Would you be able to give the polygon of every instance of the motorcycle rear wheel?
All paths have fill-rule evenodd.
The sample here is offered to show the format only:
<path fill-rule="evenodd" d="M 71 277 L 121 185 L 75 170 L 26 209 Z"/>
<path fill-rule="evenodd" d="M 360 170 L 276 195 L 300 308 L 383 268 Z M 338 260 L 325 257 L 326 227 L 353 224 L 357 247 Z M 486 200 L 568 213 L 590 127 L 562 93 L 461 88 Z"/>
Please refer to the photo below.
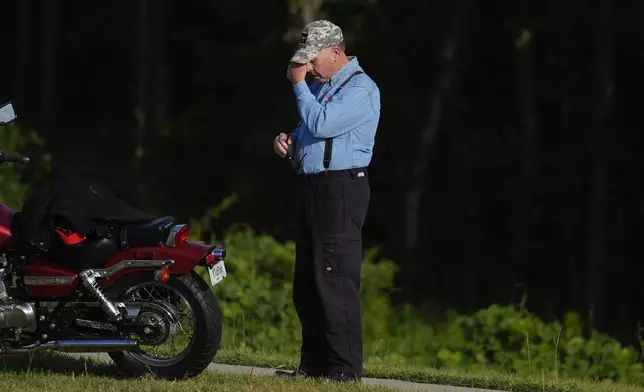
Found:
<path fill-rule="evenodd" d="M 113 352 L 109 354 L 112 359 L 120 368 L 129 373 L 137 375 L 151 373 L 158 377 L 170 380 L 183 379 L 195 377 L 202 373 L 214 359 L 220 347 L 222 335 L 222 314 L 215 296 L 210 287 L 194 270 L 182 276 L 173 276 L 164 284 L 154 281 L 152 273 L 137 273 L 126 277 L 112 285 L 107 292 L 107 297 L 114 301 L 125 301 L 125 297 L 133 287 L 146 286 L 160 286 L 178 293 L 187 304 L 192 312 L 195 330 L 188 346 L 181 355 L 176 358 L 168 360 L 159 360 L 143 354 L 138 350 L 127 352 Z"/>

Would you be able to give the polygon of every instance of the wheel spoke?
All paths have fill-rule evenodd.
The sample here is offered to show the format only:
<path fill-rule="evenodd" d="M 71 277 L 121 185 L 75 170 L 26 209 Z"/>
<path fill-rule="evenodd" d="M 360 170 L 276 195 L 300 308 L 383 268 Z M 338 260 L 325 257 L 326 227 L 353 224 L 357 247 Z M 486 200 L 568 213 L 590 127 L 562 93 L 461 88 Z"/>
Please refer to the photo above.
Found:
<path fill-rule="evenodd" d="M 131 301 L 150 301 L 165 305 L 173 315 L 176 322 L 172 323 L 163 313 L 146 308 L 142 310 L 137 318 L 138 322 L 148 325 L 157 327 L 161 332 L 148 339 L 147 335 L 139 336 L 140 344 L 135 356 L 156 360 L 169 360 L 179 357 L 190 346 L 194 333 L 189 333 L 184 326 L 184 321 L 190 322 L 190 332 L 194 332 L 194 318 L 189 304 L 183 296 L 170 287 L 156 283 L 147 283 L 130 288 L 124 296 Z"/>

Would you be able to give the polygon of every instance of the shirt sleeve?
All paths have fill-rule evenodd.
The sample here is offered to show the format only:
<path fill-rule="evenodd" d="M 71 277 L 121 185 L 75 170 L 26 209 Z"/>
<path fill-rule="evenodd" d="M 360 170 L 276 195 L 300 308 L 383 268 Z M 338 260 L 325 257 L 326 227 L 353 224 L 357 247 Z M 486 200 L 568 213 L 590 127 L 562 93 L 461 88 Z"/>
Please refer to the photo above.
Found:
<path fill-rule="evenodd" d="M 371 99 L 368 89 L 358 85 L 346 85 L 341 92 L 335 95 L 324 106 L 317 101 L 304 81 L 294 84 L 294 92 L 300 117 L 315 138 L 326 138 L 338 136 L 354 129 L 369 119 L 374 112 L 371 103 Z"/>
<path fill-rule="evenodd" d="M 300 121 L 294 130 L 292 130 L 289 134 L 289 139 L 291 139 L 294 143 L 297 138 L 301 128 L 302 128 L 303 121 Z M 314 95 L 316 91 L 317 88 L 319 88 L 319 84 L 315 80 L 310 86 L 306 87 L 305 87 L 313 97 L 314 101 L 315 100 L 315 96 Z M 299 82 L 305 84 L 307 84 L 304 82 Z"/>
<path fill-rule="evenodd" d="M 300 122 L 295 129 L 294 129 L 289 133 L 288 134 L 288 139 L 291 139 L 294 144 L 298 136 L 298 134 L 301 128 L 302 123 L 300 120 Z"/>

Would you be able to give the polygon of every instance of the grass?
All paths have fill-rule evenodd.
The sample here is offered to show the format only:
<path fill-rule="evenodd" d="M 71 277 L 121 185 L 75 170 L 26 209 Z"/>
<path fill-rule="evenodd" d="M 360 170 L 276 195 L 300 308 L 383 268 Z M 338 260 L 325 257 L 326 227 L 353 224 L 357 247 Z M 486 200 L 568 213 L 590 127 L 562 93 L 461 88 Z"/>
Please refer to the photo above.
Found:
<path fill-rule="evenodd" d="M 499 372 L 488 371 L 447 370 L 422 367 L 400 366 L 370 362 L 368 359 L 365 364 L 364 373 L 365 377 L 402 380 L 415 382 L 506 391 L 529 392 L 644 392 L 644 385 L 628 385 L 623 383 L 595 382 L 589 380 L 563 379 L 554 380 L 544 375 L 540 377 L 527 378 Z M 297 365 L 297 358 L 269 353 L 254 353 L 240 350 L 222 349 L 217 355 L 216 362 L 226 364 L 276 368 L 281 369 L 294 369 Z"/>
<path fill-rule="evenodd" d="M 81 392 L 94 391 L 134 391 L 138 392 L 157 391 L 189 392 L 198 391 L 224 391 L 235 392 L 239 391 L 274 392 L 278 391 L 363 392 L 392 391 L 388 388 L 354 384 L 323 383 L 319 381 L 305 380 L 287 380 L 271 376 L 233 374 L 216 372 L 205 372 L 200 376 L 190 380 L 169 382 L 149 376 L 129 378 L 123 374 L 111 363 L 103 363 L 90 359 L 74 358 L 63 354 L 49 353 L 40 353 L 30 358 L 26 355 L 1 359 L 0 363 L 3 369 L 0 373 L 0 390 L 9 391 L 54 391 L 58 392 L 77 391 Z"/>
<path fill-rule="evenodd" d="M 331 384 L 310 380 L 287 380 L 271 376 L 232 374 L 220 372 L 205 372 L 197 378 L 184 381 L 171 382 L 157 379 L 151 376 L 131 378 L 124 374 L 111 363 L 102 362 L 89 358 L 83 359 L 53 352 L 44 352 L 31 356 L 0 357 L 0 365 L 4 371 L 0 373 L 0 390 L 53 391 L 153 391 L 170 390 L 178 392 L 215 390 L 222 391 L 327 391 L 332 392 L 387 391 L 392 389 L 358 384 Z M 529 392 L 644 392 L 644 386 L 594 382 L 586 380 L 564 379 L 554 380 L 547 377 L 524 378 L 491 371 L 452 371 L 406 366 L 384 365 L 366 360 L 364 377 L 406 380 L 425 383 L 506 391 Z M 270 353 L 253 353 L 239 350 L 223 349 L 217 355 L 216 362 L 220 363 L 293 370 L 297 366 L 296 358 Z"/>

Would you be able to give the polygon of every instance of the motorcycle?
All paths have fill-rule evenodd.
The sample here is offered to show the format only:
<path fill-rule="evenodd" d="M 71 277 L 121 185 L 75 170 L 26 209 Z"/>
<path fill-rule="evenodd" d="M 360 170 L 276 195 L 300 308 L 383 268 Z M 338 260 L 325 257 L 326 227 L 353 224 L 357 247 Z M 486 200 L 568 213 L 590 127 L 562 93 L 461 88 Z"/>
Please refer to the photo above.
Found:
<path fill-rule="evenodd" d="M 226 276 L 225 260 L 226 250 L 222 244 L 214 245 L 188 240 L 188 226 L 177 222 L 170 216 L 120 226 L 110 225 L 113 232 L 90 239 L 66 227 L 55 227 L 55 244 L 46 253 L 18 238 L 12 225 L 16 213 L 5 205 L 0 203 L 0 355 L 48 350 L 79 353 L 104 352 L 124 371 L 137 374 L 151 373 L 165 379 L 183 379 L 199 375 L 213 361 L 220 346 L 222 334 L 222 313 L 212 289 L 195 269 L 198 265 L 206 268 L 211 286 L 219 284 Z M 10 103 L 0 107 L 0 124 L 7 123 L 17 118 Z M 28 164 L 29 157 L 1 155 L 0 164 L 9 163 Z M 193 333 L 186 333 L 191 325 Z"/>

